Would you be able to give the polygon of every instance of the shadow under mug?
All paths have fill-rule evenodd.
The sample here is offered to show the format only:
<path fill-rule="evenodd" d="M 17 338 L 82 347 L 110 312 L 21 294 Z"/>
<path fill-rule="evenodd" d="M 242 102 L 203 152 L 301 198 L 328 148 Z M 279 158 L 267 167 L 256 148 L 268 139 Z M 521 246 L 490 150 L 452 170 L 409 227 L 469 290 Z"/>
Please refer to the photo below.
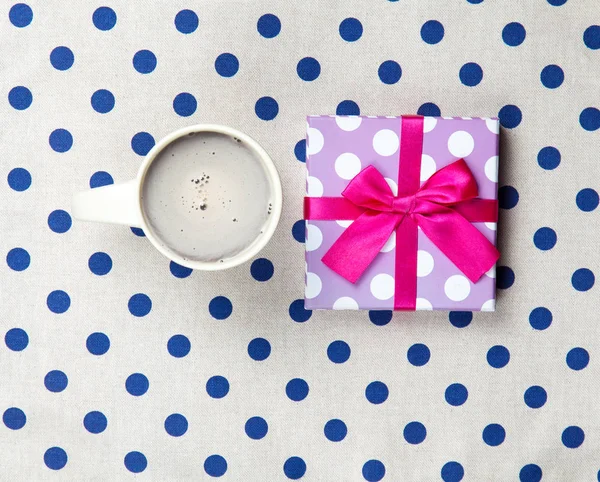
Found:
<path fill-rule="evenodd" d="M 153 246 L 165 256 L 178 264 L 194 269 L 208 271 L 221 270 L 233 267 L 248 261 L 261 251 L 271 238 L 277 226 L 282 208 L 282 191 L 279 175 L 271 159 L 264 149 L 251 137 L 231 127 L 214 124 L 199 124 L 174 131 L 159 141 L 146 155 L 140 167 L 136 178 L 127 182 L 100 187 L 75 194 L 72 201 L 72 215 L 79 220 L 119 224 L 142 229 Z M 174 141 L 189 134 L 202 132 L 222 134 L 239 139 L 256 155 L 264 170 L 270 190 L 272 208 L 271 213 L 260 235 L 241 251 L 233 256 L 221 260 L 209 261 L 185 259 L 174 250 L 165 245 L 150 226 L 141 202 L 143 187 L 149 167 L 161 152 Z"/>

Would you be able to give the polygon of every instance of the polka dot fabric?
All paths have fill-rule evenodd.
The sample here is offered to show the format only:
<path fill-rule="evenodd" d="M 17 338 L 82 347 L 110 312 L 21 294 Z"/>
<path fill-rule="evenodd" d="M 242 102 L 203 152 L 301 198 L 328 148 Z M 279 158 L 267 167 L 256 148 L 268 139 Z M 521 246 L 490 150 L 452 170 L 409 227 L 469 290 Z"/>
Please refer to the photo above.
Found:
<path fill-rule="evenodd" d="M 598 361 L 600 358 L 598 254 L 600 102 L 596 94 L 600 58 L 600 22 L 596 0 L 458 1 L 46 2 L 9 0 L 0 8 L 2 95 L 0 95 L 0 423 L 1 480 L 596 481 L 600 470 L 597 430 Z M 329 243 L 329 233 L 307 229 L 302 217 L 307 158 L 328 150 L 326 137 L 309 131 L 309 143 L 305 141 L 307 115 L 385 115 L 500 117 L 499 218 L 497 234 L 500 252 L 496 313 L 480 312 L 462 307 L 450 311 L 310 310 L 304 303 L 305 249 L 316 255 Z M 195 123 L 214 122 L 238 128 L 255 138 L 273 158 L 284 184 L 284 211 L 273 241 L 253 261 L 226 272 L 192 272 L 170 262 L 150 245 L 141 228 L 78 222 L 71 209 L 72 194 L 133 179 L 142 160 L 155 144 L 171 131 Z M 383 133 L 377 153 L 371 142 L 363 147 L 383 165 L 395 157 L 394 136 Z M 343 309 L 357 306 L 351 285 L 330 302 Z M 330 195 L 329 185 L 314 177 L 307 181 L 310 195 Z M 356 117 L 345 117 L 339 128 L 352 137 L 367 125 L 359 126 Z M 439 156 L 431 145 L 421 165 L 424 173 L 432 173 Z M 485 163 L 476 176 L 490 193 L 495 185 L 486 175 Z M 433 271 L 417 280 L 420 284 L 443 268 L 433 251 Z M 377 278 L 379 296 L 387 296 L 390 278 Z M 345 177 L 358 167 L 353 161 L 339 164 Z M 422 255 L 421 275 L 431 269 L 430 257 Z M 470 144 L 463 140 L 451 149 L 460 155 Z M 447 122 L 425 123 L 432 134 Z M 394 257 L 391 240 L 380 257 Z M 337 236 L 348 223 L 330 223 Z M 432 305 L 424 292 L 419 307 Z M 494 226 L 477 225 L 491 236 Z M 444 282 L 433 290 L 444 295 Z"/>
<path fill-rule="evenodd" d="M 312 116 L 308 118 L 307 145 L 308 196 L 324 196 L 339 197 L 351 179 L 369 165 L 376 166 L 393 190 L 397 193 L 398 161 L 400 146 L 401 119 L 397 117 L 337 116 Z M 306 225 L 306 255 L 307 269 L 305 294 L 307 307 L 311 309 L 392 309 L 394 305 L 396 238 L 394 233 L 358 282 L 351 284 L 334 273 L 320 260 L 349 225 L 345 220 L 331 221 L 307 220 Z M 467 162 L 478 184 L 479 196 L 484 199 L 495 199 L 497 191 L 499 128 L 498 119 L 474 119 L 426 117 L 424 121 L 423 151 L 421 165 L 421 186 L 436 171 L 463 157 Z M 495 306 L 495 269 L 491 270 L 476 283 L 471 283 L 423 232 L 419 229 L 417 259 L 417 309 L 470 310 L 493 311 Z M 493 244 L 496 239 L 496 223 L 474 223 L 475 227 Z"/>

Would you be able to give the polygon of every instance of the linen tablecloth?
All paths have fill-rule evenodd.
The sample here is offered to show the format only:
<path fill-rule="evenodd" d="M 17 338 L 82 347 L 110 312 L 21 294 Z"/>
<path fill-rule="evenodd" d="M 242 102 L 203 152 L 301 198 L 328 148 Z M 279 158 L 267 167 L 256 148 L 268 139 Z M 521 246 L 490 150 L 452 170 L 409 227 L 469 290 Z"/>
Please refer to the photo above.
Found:
<path fill-rule="evenodd" d="M 221 476 L 223 480 L 424 481 L 593 481 L 600 469 L 598 288 L 593 275 L 600 273 L 598 187 L 600 176 L 600 10 L 595 0 L 369 0 L 241 1 L 157 0 L 116 2 L 26 0 L 0 3 L 0 148 L 0 324 L 3 340 L 0 350 L 0 480 L 203 480 Z M 304 227 L 301 207 L 305 189 L 305 115 L 310 114 L 395 115 L 417 113 L 425 115 L 501 117 L 501 134 L 498 299 L 496 313 L 442 312 L 415 313 L 310 311 L 304 310 Z M 136 229 L 73 221 L 69 203 L 74 192 L 133 178 L 144 154 L 165 134 L 183 126 L 205 122 L 226 124 L 245 131 L 265 147 L 278 167 L 284 191 L 284 213 L 274 238 L 257 260 L 227 272 L 191 272 L 164 259 Z"/>

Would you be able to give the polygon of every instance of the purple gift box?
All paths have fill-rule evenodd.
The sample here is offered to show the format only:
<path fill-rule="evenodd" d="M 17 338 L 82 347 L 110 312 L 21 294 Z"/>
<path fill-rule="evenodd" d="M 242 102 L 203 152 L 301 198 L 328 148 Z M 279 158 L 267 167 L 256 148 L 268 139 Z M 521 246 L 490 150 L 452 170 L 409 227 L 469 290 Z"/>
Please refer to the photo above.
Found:
<path fill-rule="evenodd" d="M 308 116 L 307 122 L 306 157 L 308 197 L 340 197 L 349 182 L 367 166 L 373 165 L 383 176 L 396 196 L 401 147 L 401 117 L 343 116 Z M 374 260 L 356 283 L 351 283 L 324 265 L 321 259 L 352 221 L 341 219 L 337 220 L 306 220 L 306 257 L 305 308 L 310 309 L 343 309 L 394 310 L 396 237 L 394 232 Z M 425 117 L 423 121 L 423 135 L 420 177 L 421 185 L 436 172 L 461 158 L 465 160 L 477 183 L 479 198 L 497 200 L 497 184 L 499 141 L 499 120 L 495 118 Z M 495 311 L 495 265 L 476 282 L 471 282 L 439 249 L 419 228 L 418 233 L 416 300 L 416 310 L 450 310 Z M 492 243 L 496 244 L 496 222 L 473 222 L 473 226 Z"/>

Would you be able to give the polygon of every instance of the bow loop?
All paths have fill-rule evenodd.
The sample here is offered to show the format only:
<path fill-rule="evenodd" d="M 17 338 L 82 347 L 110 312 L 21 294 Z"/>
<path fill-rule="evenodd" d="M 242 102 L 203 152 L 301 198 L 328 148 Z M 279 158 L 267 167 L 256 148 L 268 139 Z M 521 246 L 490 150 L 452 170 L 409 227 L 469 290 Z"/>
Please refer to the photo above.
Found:
<path fill-rule="evenodd" d="M 355 205 L 366 209 L 339 237 L 322 259 L 323 263 L 354 284 L 372 262 L 394 230 L 409 216 L 450 260 L 474 283 L 500 258 L 498 251 L 455 207 L 478 197 L 477 182 L 464 159 L 460 159 L 434 173 L 415 193 L 404 196 L 395 196 L 384 177 L 374 166 L 370 165 L 353 178 L 341 195 Z"/>
<path fill-rule="evenodd" d="M 416 194 L 419 199 L 423 199 L 438 204 L 449 206 L 473 199 L 478 196 L 478 187 L 475 179 L 464 159 L 460 159 L 435 172 L 423 185 Z"/>

